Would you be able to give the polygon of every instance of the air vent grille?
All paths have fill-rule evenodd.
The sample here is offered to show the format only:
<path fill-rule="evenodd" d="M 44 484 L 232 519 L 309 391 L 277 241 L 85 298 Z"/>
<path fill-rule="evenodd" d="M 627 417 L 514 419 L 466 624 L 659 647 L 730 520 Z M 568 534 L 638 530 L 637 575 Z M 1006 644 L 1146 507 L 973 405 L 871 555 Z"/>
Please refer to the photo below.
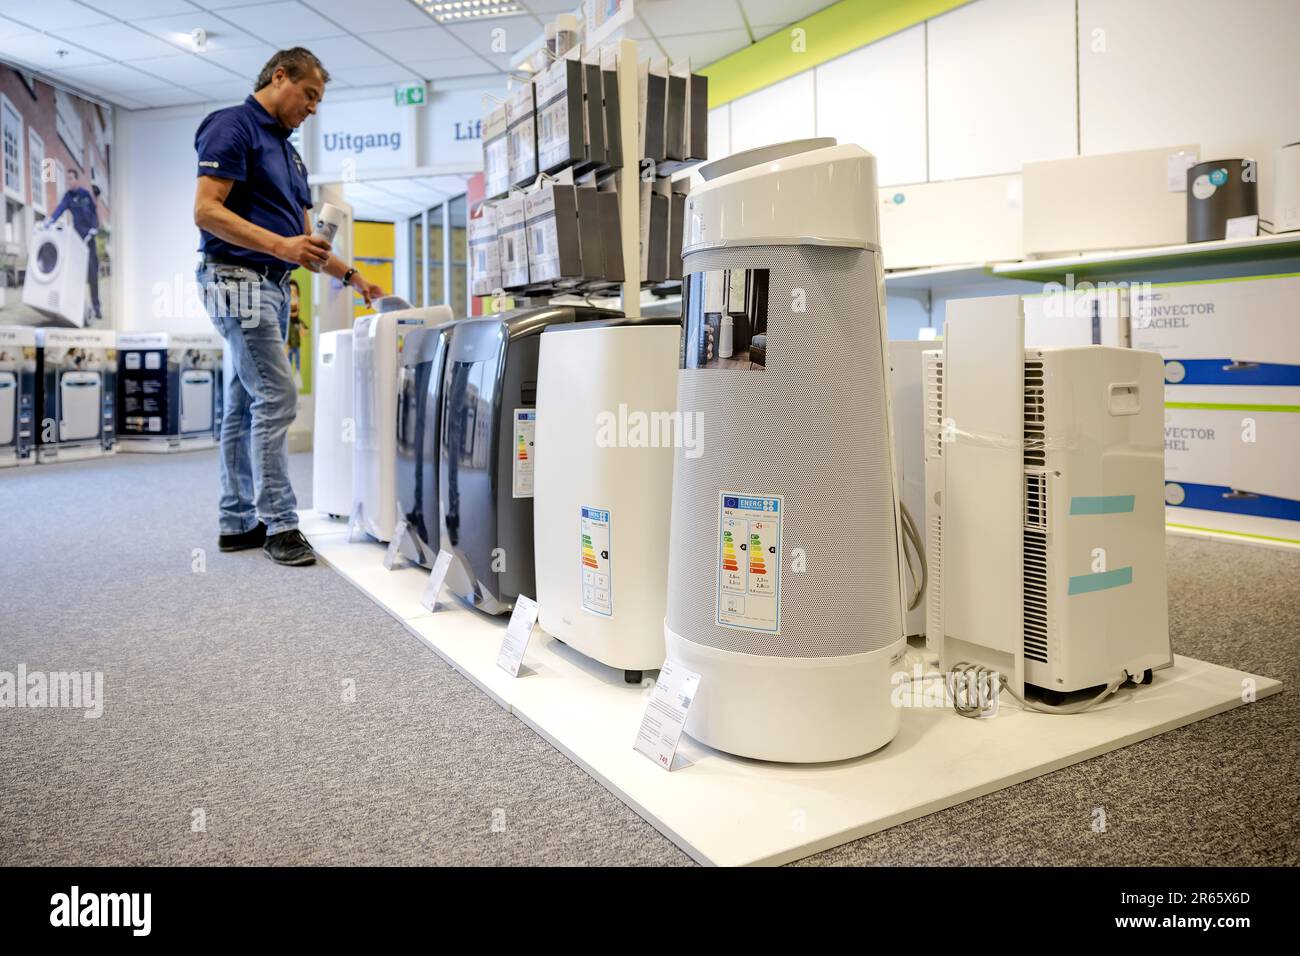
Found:
<path fill-rule="evenodd" d="M 1024 473 L 1024 528 L 1042 531 L 1048 530 L 1047 475 L 1043 472 L 1034 471 Z"/>
<path fill-rule="evenodd" d="M 932 635 L 931 642 L 943 633 L 942 599 L 942 517 L 937 511 L 931 513 L 928 523 L 926 544 L 928 565 L 927 606 L 927 634 Z"/>
<path fill-rule="evenodd" d="M 1045 532 L 1026 528 L 1024 532 L 1023 608 L 1024 658 L 1047 664 L 1048 658 L 1048 596 L 1047 539 Z"/>
<path fill-rule="evenodd" d="M 926 458 L 942 457 L 943 410 L 943 365 L 942 352 L 924 353 L 924 374 Z"/>
<path fill-rule="evenodd" d="M 1045 448 L 1045 404 L 1043 363 L 1035 361 L 1026 361 L 1024 367 L 1024 465 L 1029 466 L 1045 467 L 1046 463 Z"/>

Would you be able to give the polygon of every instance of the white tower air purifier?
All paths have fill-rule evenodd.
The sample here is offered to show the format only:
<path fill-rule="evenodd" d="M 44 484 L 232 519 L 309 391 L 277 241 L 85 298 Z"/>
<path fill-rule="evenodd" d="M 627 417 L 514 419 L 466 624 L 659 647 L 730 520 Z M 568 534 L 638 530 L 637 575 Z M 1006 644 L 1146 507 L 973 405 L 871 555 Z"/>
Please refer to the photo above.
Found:
<path fill-rule="evenodd" d="M 541 628 L 592 659 L 624 671 L 628 683 L 640 683 L 644 671 L 660 668 L 665 656 L 663 631 L 668 553 L 667 515 L 671 506 L 674 443 L 697 437 L 679 432 L 675 416 L 681 319 L 621 319 L 553 325 L 542 334 L 538 370 L 536 445 L 544 451 L 536 464 L 534 493 L 535 571 Z"/>
<path fill-rule="evenodd" d="M 101 425 L 102 377 L 99 372 L 81 371 L 68 371 L 60 375 L 59 394 L 60 408 L 59 440 L 64 442 L 89 439 L 97 436 Z"/>
<path fill-rule="evenodd" d="M 946 672 L 960 662 L 998 672 L 1014 692 L 1023 696 L 1025 684 L 1042 689 L 1045 703 L 1056 705 L 1064 694 L 1123 682 L 1148 683 L 1154 670 L 1172 664 L 1167 617 L 1163 482 L 1164 459 L 1162 362 L 1157 352 L 1101 346 L 1024 348 L 1021 303 L 1015 295 L 949 302 L 943 351 L 926 352 L 926 467 L 931 571 L 927 638 Z"/>
<path fill-rule="evenodd" d="M 313 442 L 313 506 L 316 511 L 339 517 L 348 517 L 352 504 L 353 448 L 355 441 L 355 423 L 353 405 L 353 359 L 352 352 L 353 330 L 347 330 L 320 333 L 317 346 L 315 415 Z"/>
<path fill-rule="evenodd" d="M 409 329 L 435 326 L 452 320 L 450 306 L 440 305 L 426 308 L 390 311 L 363 316 L 355 321 L 353 333 L 355 439 L 353 462 L 353 514 L 359 509 L 359 525 L 364 532 L 382 542 L 390 541 L 397 521 L 396 480 L 395 476 L 398 355 L 399 338 Z"/>
<path fill-rule="evenodd" d="M 206 431 L 211 431 L 213 427 L 214 405 L 214 372 L 209 369 L 188 369 L 180 373 L 180 430 L 182 434 Z"/>
<path fill-rule="evenodd" d="M 676 450 L 665 629 L 667 658 L 702 675 L 685 731 L 708 746 L 741 756 L 785 762 L 822 762 L 856 757 L 885 745 L 898 732 L 899 714 L 891 702 L 892 676 L 904 659 L 901 528 L 892 454 L 884 295 L 879 248 L 874 157 L 858 147 L 822 138 L 746 151 L 701 168 L 705 182 L 688 196 L 683 254 L 684 320 L 678 395 L 679 414 L 702 425 L 698 457 Z M 709 355 L 708 332 L 722 327 L 711 289 L 717 272 L 725 272 L 733 326 L 732 356 Z"/>

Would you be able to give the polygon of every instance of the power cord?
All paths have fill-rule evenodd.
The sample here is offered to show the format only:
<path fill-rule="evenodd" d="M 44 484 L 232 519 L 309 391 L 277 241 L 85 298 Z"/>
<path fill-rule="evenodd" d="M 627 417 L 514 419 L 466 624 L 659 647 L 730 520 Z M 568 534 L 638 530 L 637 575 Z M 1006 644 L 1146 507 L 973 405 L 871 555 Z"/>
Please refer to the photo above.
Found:
<path fill-rule="evenodd" d="M 904 539 L 904 555 L 910 576 L 915 584 L 913 593 L 906 610 L 913 610 L 918 607 L 925 594 L 928 581 L 928 566 L 922 541 L 916 525 L 905 504 L 900 501 L 901 521 Z M 912 557 L 908 552 L 908 543 L 920 566 L 919 578 L 913 564 Z"/>
<path fill-rule="evenodd" d="M 952 669 L 949 686 L 953 696 L 954 708 L 962 717 L 977 718 L 983 710 L 982 702 L 971 699 L 976 690 L 991 680 L 996 680 L 998 693 L 1005 690 L 1026 709 L 1048 714 L 1064 715 L 1082 713 L 1097 705 L 1116 692 L 1129 676 L 1123 675 L 1113 681 L 1094 697 L 1068 705 L 1050 705 L 1028 700 L 1013 690 L 1007 682 L 1005 675 L 984 666 L 960 661 Z"/>

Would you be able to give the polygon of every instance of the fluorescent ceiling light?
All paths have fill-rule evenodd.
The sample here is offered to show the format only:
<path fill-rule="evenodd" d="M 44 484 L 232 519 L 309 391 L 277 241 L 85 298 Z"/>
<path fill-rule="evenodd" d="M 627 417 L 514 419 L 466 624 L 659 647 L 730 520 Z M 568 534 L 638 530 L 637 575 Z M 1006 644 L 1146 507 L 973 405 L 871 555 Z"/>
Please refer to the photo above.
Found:
<path fill-rule="evenodd" d="M 440 24 L 450 24 L 477 21 L 520 14 L 525 12 L 517 0 L 409 0 L 416 6 L 431 16 Z"/>

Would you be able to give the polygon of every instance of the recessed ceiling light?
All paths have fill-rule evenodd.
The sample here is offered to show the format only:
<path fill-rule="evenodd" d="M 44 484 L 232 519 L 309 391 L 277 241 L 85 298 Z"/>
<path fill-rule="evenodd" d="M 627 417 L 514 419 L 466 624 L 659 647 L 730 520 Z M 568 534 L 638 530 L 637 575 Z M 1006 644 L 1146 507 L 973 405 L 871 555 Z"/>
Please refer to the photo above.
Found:
<path fill-rule="evenodd" d="M 524 11 L 517 0 L 410 0 L 410 2 L 441 23 L 455 22 L 472 18 L 479 20 L 518 15 Z"/>

